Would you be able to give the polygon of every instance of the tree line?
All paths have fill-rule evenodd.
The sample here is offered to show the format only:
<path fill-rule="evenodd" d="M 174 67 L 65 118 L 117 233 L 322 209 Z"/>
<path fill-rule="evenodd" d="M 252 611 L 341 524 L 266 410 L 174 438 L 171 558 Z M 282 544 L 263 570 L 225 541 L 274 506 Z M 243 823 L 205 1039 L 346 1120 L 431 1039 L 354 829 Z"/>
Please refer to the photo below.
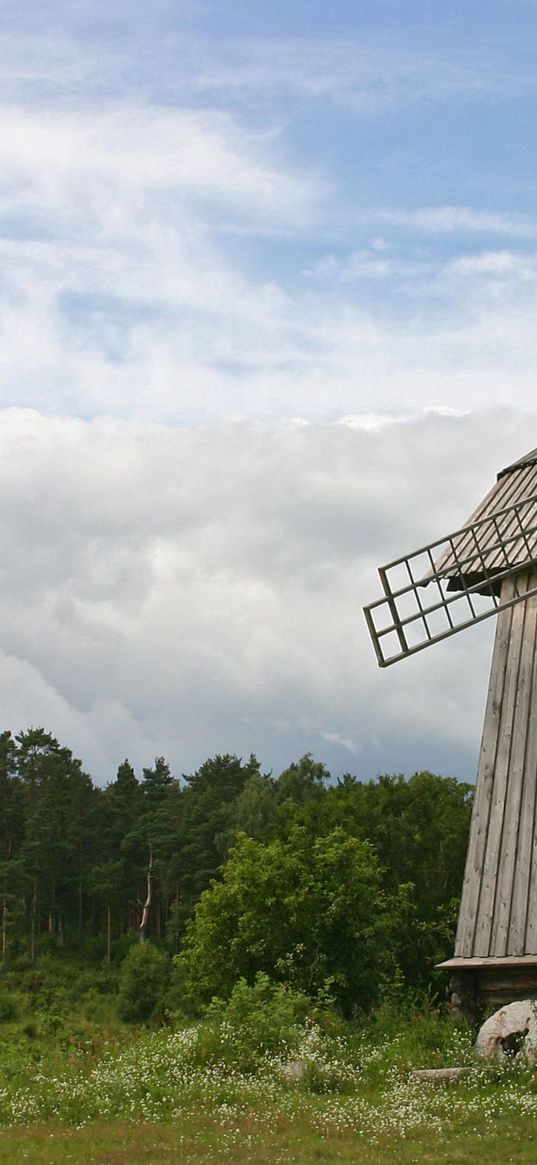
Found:
<path fill-rule="evenodd" d="M 373 1000 L 383 975 L 412 984 L 426 984 L 435 962 L 452 954 L 453 934 L 462 879 L 473 787 L 451 778 L 420 771 L 408 780 L 396 773 L 364 782 L 349 774 L 334 782 L 325 766 L 308 754 L 276 776 L 263 772 L 256 756 L 215 755 L 193 773 L 175 776 L 162 756 L 138 776 L 127 759 L 106 788 L 98 787 L 70 751 L 43 729 L 32 728 L 15 736 L 8 730 L 0 735 L 0 891 L 2 962 L 9 967 L 19 960 L 35 964 L 44 950 L 65 948 L 93 961 L 121 959 L 133 938 L 154 943 L 173 956 L 185 992 L 202 1001 L 214 994 L 227 995 L 240 976 L 252 980 L 259 971 L 313 994 L 329 986 L 343 1009 L 350 1011 L 359 999 Z"/>

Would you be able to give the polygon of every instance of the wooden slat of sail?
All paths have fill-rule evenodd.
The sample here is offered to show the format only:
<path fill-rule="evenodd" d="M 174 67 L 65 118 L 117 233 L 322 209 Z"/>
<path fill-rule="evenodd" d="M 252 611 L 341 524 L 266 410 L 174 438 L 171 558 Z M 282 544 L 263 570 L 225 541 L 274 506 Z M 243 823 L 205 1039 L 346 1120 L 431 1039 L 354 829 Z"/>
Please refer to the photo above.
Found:
<path fill-rule="evenodd" d="M 509 565 L 509 544 L 502 541 L 501 523 L 511 519 L 511 511 L 500 511 L 494 517 L 496 546 L 500 544 L 503 570 L 487 568 L 478 544 L 488 539 L 489 558 L 494 544 L 486 532 L 492 519 L 488 518 L 440 539 L 378 569 L 384 596 L 363 608 L 380 667 L 384 667 L 427 647 L 497 613 L 507 606 L 526 601 L 528 593 L 523 583 L 519 588 L 518 578 L 526 573 L 519 564 Z M 537 513 L 537 496 L 514 502 L 517 523 L 521 523 L 528 512 Z M 526 567 L 537 561 L 537 525 L 524 533 L 529 557 Z M 457 542 L 470 536 L 478 550 L 462 559 L 457 551 Z M 444 575 L 438 576 L 435 564 L 441 560 L 446 545 L 454 563 Z M 506 578 L 513 579 L 513 588 L 501 588 Z M 436 548 L 443 548 L 439 559 L 434 557 Z M 431 569 L 423 571 L 428 560 Z"/>
<path fill-rule="evenodd" d="M 537 926 L 535 916 L 537 885 L 534 857 L 537 768 L 537 729 L 534 703 L 537 693 L 537 597 L 533 596 L 520 604 L 502 611 L 499 617 L 491 673 L 477 783 L 455 952 L 455 958 L 499 958 L 537 954 Z M 534 569 L 518 581 L 527 591 L 535 586 L 537 577 Z M 501 591 L 508 594 L 513 580 L 506 580 Z"/>

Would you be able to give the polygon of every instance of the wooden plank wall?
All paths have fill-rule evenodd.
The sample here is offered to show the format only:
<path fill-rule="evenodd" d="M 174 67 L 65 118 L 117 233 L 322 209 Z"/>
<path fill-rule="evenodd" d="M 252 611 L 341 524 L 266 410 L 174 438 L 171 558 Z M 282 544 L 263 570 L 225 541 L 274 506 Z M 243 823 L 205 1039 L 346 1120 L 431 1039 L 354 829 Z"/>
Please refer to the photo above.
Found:
<path fill-rule="evenodd" d="M 536 836 L 537 780 L 537 595 L 499 614 L 486 709 L 474 807 L 470 835 L 455 952 L 456 957 L 499 957 L 537 954 L 537 869 Z M 537 586 L 537 573 L 535 569 L 518 581 L 521 587 Z M 513 581 L 508 578 L 503 584 L 502 599 L 512 597 Z"/>

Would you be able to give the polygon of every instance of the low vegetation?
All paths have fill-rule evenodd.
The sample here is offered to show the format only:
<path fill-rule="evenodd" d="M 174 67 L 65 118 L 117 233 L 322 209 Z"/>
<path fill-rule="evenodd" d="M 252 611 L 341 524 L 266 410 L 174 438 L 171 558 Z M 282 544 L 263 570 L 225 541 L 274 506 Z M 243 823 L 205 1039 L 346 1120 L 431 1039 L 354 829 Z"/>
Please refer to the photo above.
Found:
<path fill-rule="evenodd" d="M 33 1021 L 28 1018 L 25 994 L 4 993 L 14 1006 L 1 1025 L 0 1161 L 124 1163 L 153 1165 L 172 1160 L 245 1162 L 249 1158 L 263 1163 L 382 1162 L 530 1162 L 531 1139 L 537 1132 L 537 1085 L 534 1071 L 518 1056 L 489 1067 L 474 1059 L 471 1031 L 457 1026 L 433 1007 L 386 1003 L 362 1021 L 343 1021 L 325 996 L 312 1002 L 302 993 L 259 975 L 251 986 L 239 980 L 227 1001 L 214 1001 L 201 1021 L 187 1023 L 172 1014 L 158 1027 L 131 1028 L 116 1019 L 110 995 L 102 1001 L 99 1022 L 87 1014 L 93 991 L 87 987 L 85 1008 L 68 1013 L 51 991 L 41 1000 Z M 470 1072 L 461 1082 L 441 1085 L 421 1084 L 410 1074 L 415 1067 L 466 1065 Z"/>

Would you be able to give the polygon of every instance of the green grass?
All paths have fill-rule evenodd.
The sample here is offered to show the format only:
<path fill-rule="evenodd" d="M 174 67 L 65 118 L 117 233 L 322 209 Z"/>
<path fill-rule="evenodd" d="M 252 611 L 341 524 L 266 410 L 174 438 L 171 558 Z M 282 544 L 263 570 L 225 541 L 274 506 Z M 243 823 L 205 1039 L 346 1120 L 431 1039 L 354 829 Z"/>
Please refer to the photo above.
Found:
<path fill-rule="evenodd" d="M 4 1130 L 0 1142 L 0 1165 L 116 1165 L 169 1165 L 194 1161 L 198 1165 L 251 1165 L 405 1165 L 534 1165 L 537 1122 L 515 1116 L 492 1120 L 484 1130 L 475 1129 L 471 1121 L 455 1121 L 450 1128 L 445 1128 L 441 1139 L 433 1132 L 424 1129 L 403 1139 L 395 1134 L 381 1137 L 375 1144 L 369 1144 L 354 1133 L 343 1132 L 320 1135 L 305 1112 L 299 1118 L 283 1117 L 275 1120 L 271 1128 L 260 1129 L 246 1117 L 238 1122 L 200 1116 L 169 1124 L 153 1123 L 96 1122 L 77 1130 L 58 1125 Z"/>
<path fill-rule="evenodd" d="M 535 1165 L 537 1136 L 537 1076 L 523 1060 L 505 1062 L 491 1071 L 474 1062 L 471 1035 L 425 1007 L 403 1017 L 388 1009 L 361 1026 L 346 1025 L 331 1013 L 318 1012 L 306 1019 L 297 1003 L 263 981 L 252 989 L 241 986 L 231 1004 L 215 1008 L 205 1022 L 187 1028 L 133 1029 L 111 1022 L 92 1023 L 80 1012 L 67 1012 L 60 996 L 44 995 L 33 1026 L 29 1024 L 23 997 L 18 1002 L 18 1019 L 3 1022 L 0 1044 L 0 1165 L 165 1165 L 191 1162 L 202 1165 L 430 1165 Z M 457 1083 L 426 1085 L 412 1078 L 412 1067 L 468 1065 L 472 1072 Z"/>

